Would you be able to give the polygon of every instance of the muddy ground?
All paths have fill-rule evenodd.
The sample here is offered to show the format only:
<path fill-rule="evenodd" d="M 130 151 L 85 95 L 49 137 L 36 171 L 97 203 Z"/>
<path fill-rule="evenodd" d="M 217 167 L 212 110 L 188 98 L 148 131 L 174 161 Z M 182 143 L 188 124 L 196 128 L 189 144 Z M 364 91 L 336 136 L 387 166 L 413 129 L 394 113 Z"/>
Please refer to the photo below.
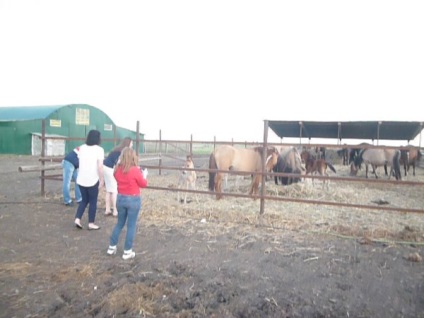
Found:
<path fill-rule="evenodd" d="M 266 202 L 265 214 L 259 217 L 259 201 L 242 198 L 226 197 L 218 202 L 210 195 L 199 194 L 199 203 L 191 193 L 189 203 L 185 205 L 177 202 L 175 189 L 177 177 L 169 170 L 160 175 L 150 170 L 149 185 L 164 187 L 170 191 L 147 189 L 143 191 L 143 206 L 134 248 L 137 254 L 134 260 L 125 261 L 121 259 L 125 231 L 121 236 L 117 256 L 106 256 L 109 237 L 116 219 L 103 216 L 104 202 L 100 199 L 96 223 L 102 227 L 99 231 L 77 230 L 73 224 L 75 209 L 63 206 L 59 181 L 46 181 L 46 196 L 40 196 L 39 172 L 18 173 L 18 166 L 38 164 L 37 158 L 2 155 L 0 169 L 0 317 L 323 317 L 424 317 L 424 232 L 424 214 L 284 202 Z M 309 183 L 286 187 L 267 182 L 267 194 L 276 196 L 364 204 L 387 202 L 388 206 L 422 209 L 424 205 L 423 186 L 331 182 L 329 190 Z M 206 191 L 207 175 L 199 173 L 198 188 Z M 241 180 L 241 184 L 229 191 L 247 192 L 247 180 Z M 416 177 L 408 176 L 407 180 L 424 180 L 423 169 L 418 169 Z M 337 165 L 338 173 L 347 175 L 347 168 Z M 87 225 L 87 212 L 82 223 Z"/>

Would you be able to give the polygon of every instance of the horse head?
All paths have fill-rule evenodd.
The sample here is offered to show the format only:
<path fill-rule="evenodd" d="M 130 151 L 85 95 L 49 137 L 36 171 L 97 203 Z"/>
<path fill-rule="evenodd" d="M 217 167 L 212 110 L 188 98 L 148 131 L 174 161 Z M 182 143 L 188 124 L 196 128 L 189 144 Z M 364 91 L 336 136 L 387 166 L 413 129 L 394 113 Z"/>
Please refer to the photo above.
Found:
<path fill-rule="evenodd" d="M 279 153 L 277 149 L 275 147 L 267 157 L 266 162 L 266 172 L 270 172 L 273 171 L 278 162 L 279 157 Z"/>

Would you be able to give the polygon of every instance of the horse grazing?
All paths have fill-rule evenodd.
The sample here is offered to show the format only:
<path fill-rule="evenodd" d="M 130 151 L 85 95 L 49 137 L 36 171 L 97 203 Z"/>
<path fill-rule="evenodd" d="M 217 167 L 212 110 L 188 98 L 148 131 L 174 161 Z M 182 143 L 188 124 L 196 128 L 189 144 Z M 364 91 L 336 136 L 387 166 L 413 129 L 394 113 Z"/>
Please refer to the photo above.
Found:
<path fill-rule="evenodd" d="M 300 175 L 304 174 L 304 169 L 302 165 L 302 160 L 299 153 L 297 149 L 292 147 L 284 152 L 280 152 L 276 165 L 273 167 L 273 171 L 277 173 L 285 173 L 298 174 L 300 177 L 287 176 L 283 176 L 279 177 L 275 176 L 275 184 L 279 185 L 278 184 L 279 178 L 283 185 L 289 185 L 301 181 Z"/>
<path fill-rule="evenodd" d="M 342 164 L 347 166 L 351 164 L 359 154 L 362 148 L 343 148 L 338 150 L 337 151 L 337 155 L 342 158 Z M 366 144 L 364 143 L 363 143 L 364 145 Z"/>
<path fill-rule="evenodd" d="M 180 174 L 178 184 L 178 189 L 185 188 L 183 189 L 190 190 L 195 190 L 196 186 L 196 182 L 197 176 L 195 171 L 193 170 L 188 170 L 190 169 L 194 169 L 194 164 L 192 160 L 192 157 L 188 155 L 184 164 L 182 168 L 184 168 L 183 169 Z M 187 192 L 185 192 L 184 197 L 185 198 L 180 200 L 180 191 L 178 191 L 178 196 L 177 198 L 178 202 L 182 202 L 187 203 Z M 197 194 L 195 194 L 196 200 L 199 203 L 198 199 Z"/>
<path fill-rule="evenodd" d="M 209 160 L 209 169 L 215 169 L 229 171 L 237 171 L 243 173 L 252 175 L 252 181 L 250 186 L 249 195 L 258 195 L 259 184 L 261 183 L 261 175 L 255 173 L 262 172 L 263 161 L 262 159 L 263 147 L 247 148 L 238 148 L 228 145 L 222 145 L 214 150 L 211 154 Z M 216 197 L 218 200 L 222 198 L 222 180 L 224 177 L 225 172 L 209 172 L 209 191 L 216 191 Z M 269 147 L 266 151 L 266 166 L 271 167 L 271 169 L 266 168 L 266 172 L 270 172 L 272 170 L 272 165 L 277 162 L 278 151 L 273 147 Z"/>
<path fill-rule="evenodd" d="M 309 159 L 306 163 L 306 167 L 305 165 L 306 171 L 306 175 L 310 173 L 312 175 L 317 173 L 322 176 L 327 176 L 328 178 L 329 174 L 327 172 L 327 168 L 329 168 L 336 174 L 336 170 L 332 164 L 328 162 L 324 159 L 317 159 L 309 158 Z M 323 181 L 323 188 L 326 184 L 328 189 L 329 187 L 329 179 L 327 183 L 325 179 Z M 313 184 L 314 183 L 314 179 L 312 179 Z"/>
<path fill-rule="evenodd" d="M 368 178 L 368 165 L 372 166 L 375 177 L 378 178 L 377 172 L 376 171 L 377 167 L 382 166 L 389 165 L 391 168 L 389 175 L 389 180 L 394 172 L 395 180 L 401 180 L 400 163 L 400 150 L 394 149 L 383 149 L 367 148 L 361 150 L 359 154 L 351 165 L 351 169 L 350 176 L 356 176 L 359 169 L 363 162 L 366 166 L 366 178 Z"/>
<path fill-rule="evenodd" d="M 420 160 L 422 155 L 420 149 L 416 147 L 411 147 L 413 148 L 406 149 L 402 149 L 401 151 L 400 164 L 403 164 L 404 170 L 404 175 L 407 176 L 410 167 L 412 164 L 413 170 L 413 176 L 415 176 L 415 170 L 416 166 Z"/>

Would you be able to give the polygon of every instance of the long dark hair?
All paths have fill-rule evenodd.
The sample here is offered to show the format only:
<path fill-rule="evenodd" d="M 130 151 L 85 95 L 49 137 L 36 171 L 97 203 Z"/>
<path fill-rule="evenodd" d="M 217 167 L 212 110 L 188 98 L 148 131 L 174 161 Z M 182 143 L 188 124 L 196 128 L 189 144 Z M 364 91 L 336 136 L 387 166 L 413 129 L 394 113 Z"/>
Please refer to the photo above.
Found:
<path fill-rule="evenodd" d="M 126 147 L 130 147 L 130 145 L 132 141 L 133 140 L 129 137 L 125 137 L 121 142 L 119 145 L 112 149 L 114 150 L 111 151 L 121 151 Z"/>
<path fill-rule="evenodd" d="M 101 135 L 100 131 L 96 130 L 90 130 L 87 136 L 86 140 L 86 144 L 89 146 L 96 145 L 100 145 L 101 141 Z"/>

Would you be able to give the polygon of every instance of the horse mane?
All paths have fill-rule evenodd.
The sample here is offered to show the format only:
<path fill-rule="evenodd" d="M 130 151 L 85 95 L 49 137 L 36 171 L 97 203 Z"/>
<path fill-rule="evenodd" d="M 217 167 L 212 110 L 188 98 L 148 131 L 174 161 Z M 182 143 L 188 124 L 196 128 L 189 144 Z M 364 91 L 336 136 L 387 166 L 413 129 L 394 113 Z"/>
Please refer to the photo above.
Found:
<path fill-rule="evenodd" d="M 400 150 L 396 150 L 395 154 L 393 157 L 392 167 L 394 170 L 396 180 L 401 180 L 401 176 L 400 163 L 401 152 Z"/>
<path fill-rule="evenodd" d="M 361 149 L 356 157 L 355 156 L 354 163 L 355 167 L 360 168 L 363 161 L 363 153 L 369 148 L 365 148 Z"/>
<path fill-rule="evenodd" d="M 268 146 L 267 148 L 266 157 L 267 157 L 273 153 L 274 152 L 278 153 L 278 151 L 276 147 L 272 146 Z M 260 154 L 262 159 L 263 151 L 264 147 L 262 146 L 255 146 L 257 147 L 249 148 Z"/>
<path fill-rule="evenodd" d="M 420 149 L 418 147 L 417 150 L 417 160 L 420 160 L 423 154 L 422 153 Z"/>

